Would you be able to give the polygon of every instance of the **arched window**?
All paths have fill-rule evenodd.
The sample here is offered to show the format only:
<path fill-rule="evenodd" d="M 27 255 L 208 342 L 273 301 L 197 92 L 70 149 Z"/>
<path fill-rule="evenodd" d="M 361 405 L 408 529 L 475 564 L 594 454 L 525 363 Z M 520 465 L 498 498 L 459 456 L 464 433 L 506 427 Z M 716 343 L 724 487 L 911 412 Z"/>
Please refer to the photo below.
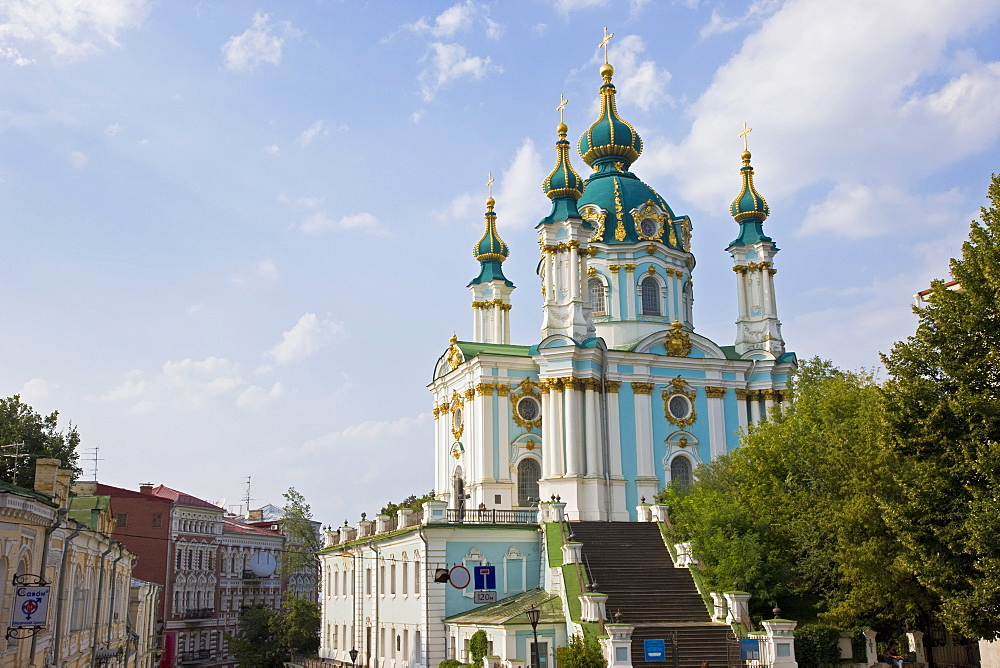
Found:
<path fill-rule="evenodd" d="M 641 281 L 640 286 L 642 314 L 645 315 L 661 316 L 660 291 L 658 282 L 652 276 L 648 276 Z"/>
<path fill-rule="evenodd" d="M 518 506 L 529 506 L 533 500 L 537 501 L 539 497 L 539 486 L 538 482 L 541 476 L 539 463 L 534 459 L 530 458 L 526 458 L 519 463 L 517 468 L 518 486 Z"/>
<path fill-rule="evenodd" d="M 671 483 L 676 485 L 682 489 L 690 485 L 692 478 L 692 469 L 691 460 L 687 457 L 682 455 L 676 457 L 671 461 L 670 468 L 670 473 Z"/>
<path fill-rule="evenodd" d="M 592 309 L 592 315 L 599 316 L 607 315 L 607 299 L 605 286 L 601 280 L 597 278 L 591 278 L 588 283 L 588 288 L 590 299 L 590 305 Z"/>

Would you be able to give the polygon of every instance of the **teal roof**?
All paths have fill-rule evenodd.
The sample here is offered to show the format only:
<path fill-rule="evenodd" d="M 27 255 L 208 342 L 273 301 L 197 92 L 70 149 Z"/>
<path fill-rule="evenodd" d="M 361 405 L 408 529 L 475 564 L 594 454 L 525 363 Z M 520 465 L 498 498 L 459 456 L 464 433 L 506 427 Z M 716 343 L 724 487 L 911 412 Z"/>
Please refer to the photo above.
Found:
<path fill-rule="evenodd" d="M 27 489 L 6 481 L 0 481 L 0 492 L 6 492 L 15 494 L 26 497 L 31 497 L 54 507 L 56 505 L 53 501 L 50 495 L 30 489 Z"/>
<path fill-rule="evenodd" d="M 493 604 L 482 606 L 445 618 L 446 622 L 459 625 L 524 625 L 530 627 L 530 623 L 525 613 L 533 606 L 540 610 L 539 624 L 556 624 L 565 623 L 560 597 L 539 588 L 499 600 Z"/>
<path fill-rule="evenodd" d="M 500 238 L 496 228 L 496 214 L 493 210 L 496 201 L 491 197 L 487 200 L 487 211 L 485 215 L 486 226 L 484 234 L 473 248 L 473 255 L 481 264 L 481 270 L 479 276 L 471 281 L 469 285 L 478 284 L 495 280 L 501 280 L 511 287 L 515 285 L 503 275 L 501 264 L 509 255 L 509 249 L 506 243 Z"/>
<path fill-rule="evenodd" d="M 589 166 L 601 161 L 616 161 L 626 163 L 626 168 L 638 158 L 642 150 L 642 140 L 632 126 L 618 116 L 615 101 L 616 90 L 611 81 L 614 71 L 612 66 L 606 63 L 599 70 L 604 81 L 601 89 L 601 111 L 599 117 L 580 138 L 579 143 L 580 154 Z"/>
<path fill-rule="evenodd" d="M 557 158 L 555 168 L 543 181 L 542 187 L 543 191 L 552 201 L 552 207 L 549 215 L 542 219 L 541 223 L 552 223 L 556 221 L 572 219 L 581 219 L 577 206 L 577 201 L 582 195 L 584 188 L 584 181 L 573 168 L 570 162 L 569 152 L 570 142 L 566 139 L 568 128 L 563 122 L 557 128 L 559 139 L 556 143 Z M 584 221 L 584 228 L 591 229 L 590 224 Z"/>
<path fill-rule="evenodd" d="M 109 509 L 111 502 L 111 496 L 77 496 L 70 498 L 68 516 L 69 518 L 86 525 L 93 530 L 99 530 L 99 516 L 102 511 Z"/>
<path fill-rule="evenodd" d="M 530 346 L 472 342 L 467 342 L 455 341 L 461 351 L 465 360 L 468 360 L 481 354 L 522 357 L 530 357 Z"/>
<path fill-rule="evenodd" d="M 749 151 L 744 151 L 741 157 L 743 162 L 741 169 L 742 185 L 741 191 L 733 201 L 730 208 L 731 214 L 740 225 L 740 234 L 729 246 L 737 246 L 748 245 L 762 241 L 774 241 L 763 233 L 762 224 L 769 214 L 769 207 L 763 197 L 756 191 L 753 180 L 753 169 L 750 163 L 751 155 Z"/>

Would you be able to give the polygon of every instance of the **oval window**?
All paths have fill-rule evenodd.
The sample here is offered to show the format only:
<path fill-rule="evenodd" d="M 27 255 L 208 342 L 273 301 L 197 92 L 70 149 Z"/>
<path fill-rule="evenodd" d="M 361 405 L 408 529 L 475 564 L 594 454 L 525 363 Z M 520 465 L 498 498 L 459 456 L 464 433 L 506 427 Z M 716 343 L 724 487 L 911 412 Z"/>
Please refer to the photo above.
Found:
<path fill-rule="evenodd" d="M 531 397 L 523 397 L 518 401 L 517 408 L 517 412 L 519 416 L 522 419 L 529 422 L 537 419 L 540 413 L 540 407 L 538 401 Z"/>
<path fill-rule="evenodd" d="M 668 409 L 672 417 L 678 420 L 686 419 L 691 414 L 691 406 L 690 401 L 686 396 L 679 394 L 674 394 L 669 400 L 668 405 Z"/>

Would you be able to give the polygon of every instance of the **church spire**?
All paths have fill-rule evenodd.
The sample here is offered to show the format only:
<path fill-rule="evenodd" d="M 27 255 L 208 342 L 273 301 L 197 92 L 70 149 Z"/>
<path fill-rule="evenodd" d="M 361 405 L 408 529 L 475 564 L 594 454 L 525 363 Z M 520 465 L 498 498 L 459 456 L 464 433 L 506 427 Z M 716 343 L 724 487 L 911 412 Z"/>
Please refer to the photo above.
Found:
<path fill-rule="evenodd" d="M 491 173 L 487 184 L 490 190 L 490 195 L 486 202 L 485 225 L 484 234 L 473 248 L 473 255 L 481 266 L 479 275 L 468 284 L 473 296 L 472 306 L 474 311 L 473 342 L 509 344 L 510 333 L 509 312 L 511 308 L 510 297 L 515 285 L 504 276 L 501 265 L 509 255 L 509 247 L 499 236 L 496 226 L 495 200 L 492 196 L 492 185 L 494 180 Z"/>
<path fill-rule="evenodd" d="M 572 167 L 569 154 L 570 143 L 567 139 L 568 128 L 563 121 L 563 113 L 567 100 L 560 95 L 561 102 L 557 108 L 560 112 L 560 122 L 557 128 L 558 139 L 555 145 L 557 154 L 555 167 L 552 171 L 544 180 L 542 185 L 543 191 L 552 201 L 552 208 L 549 215 L 541 221 L 550 224 L 560 220 L 572 219 L 581 219 L 580 214 L 577 208 L 577 200 L 582 196 L 584 188 L 584 181 Z"/>
<path fill-rule="evenodd" d="M 740 135 L 744 140 L 741 169 L 742 187 L 729 210 L 740 227 L 740 235 L 727 247 L 735 262 L 733 269 L 737 277 L 738 308 L 736 352 L 751 359 L 761 354 L 777 359 L 785 350 L 776 308 L 773 257 L 779 250 L 771 238 L 764 234 L 762 226 L 770 212 L 767 203 L 755 188 L 746 135 L 752 130 L 744 124 L 744 130 Z"/>

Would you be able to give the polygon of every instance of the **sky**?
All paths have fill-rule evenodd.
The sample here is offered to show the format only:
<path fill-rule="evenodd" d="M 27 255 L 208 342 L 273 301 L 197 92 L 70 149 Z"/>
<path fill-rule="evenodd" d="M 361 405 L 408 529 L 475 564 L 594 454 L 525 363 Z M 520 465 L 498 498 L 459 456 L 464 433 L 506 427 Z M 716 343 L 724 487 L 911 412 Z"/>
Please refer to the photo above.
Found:
<path fill-rule="evenodd" d="M 334 526 L 433 486 L 431 371 L 451 335 L 471 337 L 472 312 L 467 284 L 479 272 L 470 250 L 482 233 L 488 174 L 493 173 L 499 232 L 512 249 L 504 271 L 513 282 L 512 343 L 537 343 L 541 321 L 535 225 L 549 210 L 540 183 L 553 165 L 560 94 L 572 142 L 596 119 L 603 30 L 607 25 L 620 114 L 640 132 L 646 148 L 632 170 L 694 223 L 695 330 L 724 346 L 735 339 L 736 283 L 725 247 L 737 231 L 727 207 L 739 190 L 740 132 L 747 121 L 757 188 L 772 208 L 764 229 L 778 244 L 776 292 L 786 345 L 802 359 L 819 355 L 844 368 L 876 368 L 881 352 L 913 332 L 912 295 L 947 272 L 981 206 L 1000 154 L 1000 0 L 757 0 L 751 3 L 718 0 L 384 1 L 219 2 L 176 0 L 4 0 L 0 16 L 0 390 L 79 427 L 84 479 L 94 478 L 93 448 L 99 448 L 97 476 L 104 483 L 135 489 L 143 482 L 161 483 L 237 509 L 250 477 L 251 505 L 282 504 L 282 492 L 293 486 L 311 503 L 315 519 Z"/>

